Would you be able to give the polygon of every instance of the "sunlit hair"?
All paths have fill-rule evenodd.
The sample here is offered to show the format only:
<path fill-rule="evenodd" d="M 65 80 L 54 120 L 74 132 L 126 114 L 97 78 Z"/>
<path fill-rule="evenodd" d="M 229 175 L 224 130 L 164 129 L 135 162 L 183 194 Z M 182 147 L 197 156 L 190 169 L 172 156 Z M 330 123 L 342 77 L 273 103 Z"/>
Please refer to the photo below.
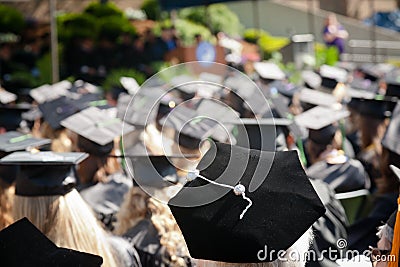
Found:
<path fill-rule="evenodd" d="M 174 266 L 186 266 L 184 259 L 178 256 L 188 256 L 189 254 L 187 250 L 183 236 L 168 206 L 156 200 L 151 197 L 138 187 L 133 187 L 126 193 L 125 198 L 120 210 L 117 215 L 117 224 L 114 232 L 118 235 L 123 235 L 143 219 L 146 218 L 151 218 L 151 221 L 158 232 L 160 236 L 160 244 L 165 247 L 170 256 Z"/>
<path fill-rule="evenodd" d="M 106 237 L 106 233 L 95 218 L 91 210 L 84 201 L 75 189 L 63 196 L 41 196 L 35 197 L 15 196 L 13 208 L 13 213 L 14 221 L 26 217 L 54 243 L 59 246 L 94 254 L 99 255 L 103 258 L 104 266 L 118 266 L 111 248 Z"/>
<path fill-rule="evenodd" d="M 72 150 L 72 143 L 68 136 L 66 129 L 60 129 L 56 130 L 52 129 L 50 125 L 46 122 L 41 123 L 40 132 L 42 138 L 48 138 L 52 140 L 51 149 L 52 151 L 57 152 L 71 152 Z"/>
<path fill-rule="evenodd" d="M 197 260 L 197 267 L 304 267 L 306 263 L 305 256 L 312 242 L 313 236 L 312 231 L 313 230 L 309 229 L 285 252 L 287 252 L 282 260 L 278 259 L 272 262 L 252 263 L 231 263 L 219 262 L 203 260 Z M 295 256 L 289 257 L 289 255 L 299 255 Z M 297 260 L 292 260 L 297 257 Z"/>
<path fill-rule="evenodd" d="M 0 230 L 8 226 L 13 223 L 12 212 L 12 206 L 14 193 L 14 189 L 15 187 L 11 185 L 11 186 L 2 180 L 0 178 Z"/>

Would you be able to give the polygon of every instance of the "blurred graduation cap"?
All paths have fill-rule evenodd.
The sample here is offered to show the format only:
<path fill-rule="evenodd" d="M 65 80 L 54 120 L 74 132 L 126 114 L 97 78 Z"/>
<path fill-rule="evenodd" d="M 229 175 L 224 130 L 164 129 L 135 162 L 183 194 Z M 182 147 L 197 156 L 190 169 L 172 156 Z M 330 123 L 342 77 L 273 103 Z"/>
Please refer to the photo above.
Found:
<path fill-rule="evenodd" d="M 192 155 L 180 155 L 176 154 L 162 155 L 155 155 L 148 152 L 143 142 L 138 142 L 133 146 L 125 150 L 123 156 L 128 169 L 132 171 L 134 181 L 136 185 L 158 188 L 162 188 L 179 182 L 179 179 L 176 168 L 172 159 L 182 159 L 195 157 Z"/>
<path fill-rule="evenodd" d="M 382 145 L 393 152 L 399 155 L 400 155 L 400 104 L 397 104 L 393 112 L 393 114 L 390 122 L 388 127 L 387 128 L 384 136 L 382 140 Z"/>
<path fill-rule="evenodd" d="M 1 88 L 0 89 L 0 104 L 1 104 L 5 105 L 10 103 L 16 101 L 18 97 L 17 96 L 17 95 L 7 91 Z"/>
<path fill-rule="evenodd" d="M 277 143 L 277 137 L 279 133 L 279 128 L 286 127 L 293 123 L 293 121 L 285 118 L 273 118 L 251 119 L 244 118 L 240 119 L 237 119 L 233 121 L 228 121 L 224 123 L 235 125 L 237 130 L 236 141 L 237 139 L 236 145 L 243 147 L 260 150 L 271 151 L 279 150 L 280 146 L 286 147 L 286 143 L 282 144 Z M 285 142 L 285 139 L 282 141 Z"/>
<path fill-rule="evenodd" d="M 53 242 L 49 239 L 26 218 L 24 218 L 17 221 L 0 232 L 0 256 L 4 265 L 10 267 L 48 267 L 52 266 L 65 267 L 76 267 L 80 266 L 91 267 L 100 267 L 104 260 L 99 256 L 56 246 Z"/>
<path fill-rule="evenodd" d="M 133 126 L 125 124 L 124 126 L 120 119 L 107 116 L 106 112 L 95 107 L 90 107 L 62 121 L 61 120 L 61 125 L 79 135 L 78 142 L 78 146 L 87 153 L 100 156 L 109 154 L 114 146 L 114 139 L 122 135 L 122 133 L 127 134 L 135 130 Z"/>
<path fill-rule="evenodd" d="M 304 104 L 309 104 L 311 108 L 312 107 L 317 106 L 322 106 L 331 107 L 337 105 L 338 103 L 336 99 L 333 95 L 315 90 L 310 89 L 306 88 L 303 88 L 300 92 L 299 97 L 300 101 Z"/>
<path fill-rule="evenodd" d="M 282 95 L 291 99 L 293 98 L 294 94 L 301 90 L 302 88 L 291 83 L 289 83 L 282 81 L 272 81 L 268 86 L 271 92 L 273 93 L 278 92 Z"/>
<path fill-rule="evenodd" d="M 27 121 L 34 122 L 34 121 L 43 117 L 43 115 L 39 108 L 36 106 L 34 107 L 33 107 L 27 111 L 22 113 L 21 115 L 22 119 Z"/>
<path fill-rule="evenodd" d="M 203 72 L 199 74 L 199 79 L 203 81 L 206 81 L 211 82 L 217 84 L 221 84 L 225 78 L 220 75 L 219 75 L 212 73 L 207 72 Z"/>
<path fill-rule="evenodd" d="M 87 94 L 87 93 L 91 94 L 95 94 L 99 93 L 99 91 L 98 87 L 90 83 L 86 82 L 82 80 L 76 80 L 72 85 L 72 86 L 69 90 L 70 92 L 83 94 Z"/>
<path fill-rule="evenodd" d="M 37 138 L 34 137 L 30 134 L 24 134 L 14 131 L 10 131 L 0 135 L 0 151 L 7 153 L 25 150 L 29 148 L 37 148 L 51 144 L 51 140 L 49 139 Z"/>
<path fill-rule="evenodd" d="M 254 114 L 263 114 L 269 110 L 268 103 L 264 95 L 254 82 L 253 82 L 247 77 L 243 75 L 237 75 L 226 78 L 224 84 L 230 91 L 230 95 L 235 98 L 238 106 L 231 106 L 238 111 L 243 108 L 249 111 Z"/>
<path fill-rule="evenodd" d="M 354 78 L 350 83 L 350 87 L 357 90 L 370 92 L 373 93 L 377 93 L 379 89 L 379 84 L 376 82 L 372 82 L 371 80 L 359 78 Z"/>
<path fill-rule="evenodd" d="M 130 95 L 134 95 L 139 91 L 140 87 L 140 86 L 134 78 L 128 77 L 121 77 L 120 80 L 121 85 L 125 88 Z"/>
<path fill-rule="evenodd" d="M 14 131 L 10 131 L 0 135 L 0 158 L 1 158 L 12 152 L 19 151 L 36 149 L 38 148 L 48 150 L 51 143 L 50 139 L 35 138 L 30 134 L 24 134 Z M 0 179 L 1 179 L 11 185 L 15 180 L 17 175 L 18 169 L 16 166 L 10 166 L 0 165 Z"/>
<path fill-rule="evenodd" d="M 44 152 L 30 153 L 32 152 L 14 152 L 1 159 L 0 160 L 0 164 L 9 165 L 14 165 L 19 166 L 19 172 L 16 179 L 15 192 L 16 195 L 25 196 L 41 196 L 64 195 L 70 192 L 75 186 L 78 180 L 76 176 L 75 166 L 87 158 L 88 154 L 84 153 L 66 153 Z"/>
<path fill-rule="evenodd" d="M 327 107 L 317 106 L 296 116 L 294 121 L 299 125 L 305 128 L 309 129 L 309 134 L 308 138 L 314 142 L 323 145 L 327 145 L 331 143 L 335 135 L 338 127 L 333 124 L 349 116 L 350 112 L 346 110 L 337 110 Z"/>
<path fill-rule="evenodd" d="M 382 78 L 385 74 L 393 70 L 394 66 L 387 64 L 379 63 L 381 64 L 365 63 L 358 68 L 360 72 L 364 74 L 364 78 L 375 82 Z"/>
<path fill-rule="evenodd" d="M 175 130 L 175 141 L 180 145 L 190 149 L 196 149 L 200 146 L 201 141 L 212 136 L 217 128 L 218 122 L 199 114 L 194 110 L 184 106 L 180 105 L 173 110 L 169 115 L 160 120 L 160 124 L 164 127 L 171 128 Z"/>
<path fill-rule="evenodd" d="M 200 83 L 197 78 L 193 77 L 189 75 L 181 75 L 173 77 L 170 81 L 171 89 L 175 90 L 179 90 L 180 98 L 184 101 L 191 99 L 195 96 L 200 86 Z"/>
<path fill-rule="evenodd" d="M 346 70 L 337 67 L 325 65 L 320 66 L 320 74 L 322 78 L 322 82 L 321 85 L 329 89 L 333 89 L 336 87 L 337 83 L 345 83 L 347 80 L 347 76 L 348 74 Z"/>
<path fill-rule="evenodd" d="M 31 106 L 30 104 L 16 104 L 14 105 L 0 106 L 0 128 L 4 128 L 7 131 L 18 130 L 16 129 L 27 127 L 27 126 L 26 122 L 22 119 L 22 114 L 27 111 L 30 110 Z"/>
<path fill-rule="evenodd" d="M 374 98 L 351 98 L 354 103 L 353 107 L 360 115 L 374 118 L 379 119 L 383 119 L 391 117 L 393 109 L 394 109 L 397 103 L 397 98 L 386 97 L 376 94 Z"/>
<path fill-rule="evenodd" d="M 388 96 L 392 96 L 399 97 L 400 99 L 400 70 L 398 69 L 395 70 L 387 74 L 385 78 L 386 86 L 386 91 L 385 95 Z"/>
<path fill-rule="evenodd" d="M 117 110 L 117 117 L 127 123 L 131 124 L 135 126 L 145 127 L 147 125 L 155 122 L 159 108 L 160 103 L 163 99 L 167 92 L 158 87 L 150 88 L 145 87 L 140 90 L 133 96 L 126 94 L 121 94 L 118 99 Z M 165 104 L 172 107 L 176 104 L 173 99 L 165 100 Z"/>
<path fill-rule="evenodd" d="M 191 257 L 221 262 L 238 263 L 273 262 L 279 256 L 272 253 L 265 253 L 265 259 L 258 257 L 260 249 L 267 246 L 269 251 L 275 251 L 286 250 L 298 240 L 326 210 L 303 170 L 296 151 L 274 152 L 253 150 L 221 143 L 216 143 L 202 158 L 195 171 L 189 173 L 188 178 L 189 182 L 170 200 L 168 204 L 182 232 L 189 250 Z M 206 201 L 206 205 L 197 204 Z"/>
<path fill-rule="evenodd" d="M 304 70 L 306 71 L 302 71 L 301 75 L 304 82 L 304 84 L 307 88 L 314 89 L 318 89 L 320 88 L 322 83 L 322 79 L 321 76 L 313 71 L 309 70 Z"/>
<path fill-rule="evenodd" d="M 254 64 L 254 68 L 261 78 L 265 80 L 281 80 L 285 79 L 286 75 L 285 74 L 279 67 L 279 66 L 274 63 L 270 62 L 255 62 Z"/>
<path fill-rule="evenodd" d="M 72 84 L 68 81 L 65 80 L 51 85 L 46 84 L 39 87 L 31 90 L 30 92 L 30 96 L 39 104 L 41 104 L 45 102 L 54 100 L 62 96 L 66 96 L 69 92 L 68 91 L 72 86 Z"/>
<path fill-rule="evenodd" d="M 39 105 L 39 110 L 42 112 L 44 121 L 45 121 L 55 130 L 60 129 L 61 127 L 60 122 L 66 118 L 78 112 L 79 112 L 80 108 L 70 99 L 65 96 L 63 96 L 54 100 L 45 102 Z"/>

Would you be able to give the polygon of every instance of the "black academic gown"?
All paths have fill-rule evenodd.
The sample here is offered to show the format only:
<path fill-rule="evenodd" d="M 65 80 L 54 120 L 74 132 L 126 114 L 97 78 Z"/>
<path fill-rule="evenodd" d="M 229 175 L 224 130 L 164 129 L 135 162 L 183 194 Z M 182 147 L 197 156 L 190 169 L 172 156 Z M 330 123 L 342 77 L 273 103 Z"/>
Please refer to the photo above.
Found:
<path fill-rule="evenodd" d="M 143 219 L 137 224 L 126 232 L 123 237 L 127 239 L 136 250 L 139 254 L 141 263 L 143 267 L 165 267 L 170 266 L 170 256 L 164 247 L 160 243 L 160 238 L 159 234 L 157 230 L 154 226 L 150 219 Z M 190 259 L 187 259 L 187 266 L 191 266 Z"/>
<path fill-rule="evenodd" d="M 308 176 L 315 179 L 322 180 L 330 185 L 334 189 L 336 193 L 340 193 L 353 191 L 363 189 L 368 189 L 370 185 L 369 177 L 366 173 L 362 164 L 357 160 L 352 159 L 348 159 L 346 162 L 337 164 L 330 164 L 324 160 L 315 163 L 308 168 L 307 168 L 306 172 Z"/>
<path fill-rule="evenodd" d="M 121 173 L 115 173 L 108 177 L 108 182 L 104 183 L 98 183 L 94 185 L 81 190 L 80 193 L 82 197 L 95 212 L 99 219 L 103 222 L 105 226 L 111 230 L 113 229 L 112 223 L 116 220 L 115 216 L 119 210 L 124 198 L 124 196 L 132 186 L 132 181 L 123 174 Z"/>

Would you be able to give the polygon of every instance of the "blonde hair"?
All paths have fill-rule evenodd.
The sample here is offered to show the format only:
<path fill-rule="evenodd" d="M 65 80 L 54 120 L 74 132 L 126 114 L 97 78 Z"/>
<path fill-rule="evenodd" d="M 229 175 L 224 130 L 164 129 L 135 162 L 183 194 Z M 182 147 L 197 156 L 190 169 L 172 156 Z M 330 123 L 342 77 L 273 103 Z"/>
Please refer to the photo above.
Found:
<path fill-rule="evenodd" d="M 13 223 L 12 212 L 12 207 L 14 192 L 14 188 L 15 188 L 12 184 L 11 186 L 7 184 L 7 183 L 0 179 L 0 230 L 1 230 L 6 227 Z"/>
<path fill-rule="evenodd" d="M 67 130 L 65 129 L 60 129 L 56 130 L 52 129 L 50 125 L 46 122 L 41 123 L 40 132 L 40 137 L 44 138 L 48 138 L 52 140 L 51 149 L 52 151 L 57 152 L 71 152 L 72 150 L 72 142 L 68 135 Z"/>
<path fill-rule="evenodd" d="M 165 247 L 166 250 L 171 258 L 171 266 L 186 266 L 184 259 L 178 256 L 188 256 L 189 254 L 182 234 L 168 206 L 151 197 L 138 187 L 132 187 L 126 194 L 120 210 L 117 215 L 117 224 L 114 232 L 118 235 L 123 235 L 131 228 L 143 219 L 150 215 L 151 221 L 157 230 L 160 237 L 160 244 Z"/>
<path fill-rule="evenodd" d="M 309 228 L 286 252 L 283 259 L 278 259 L 272 262 L 248 263 L 231 263 L 219 262 L 204 260 L 197 260 L 197 267 L 304 267 L 306 263 L 306 254 L 312 242 L 313 238 L 313 234 L 311 228 Z M 292 255 L 296 255 L 298 258 L 296 259 L 289 257 Z"/>
<path fill-rule="evenodd" d="M 104 266 L 114 267 L 118 265 L 106 237 L 107 235 L 93 215 L 91 210 L 83 200 L 75 189 L 63 196 L 48 196 L 28 197 L 16 195 L 14 200 L 13 213 L 14 221 L 26 217 L 51 240 L 57 245 L 63 247 L 94 254 L 99 255 L 103 258 Z"/>

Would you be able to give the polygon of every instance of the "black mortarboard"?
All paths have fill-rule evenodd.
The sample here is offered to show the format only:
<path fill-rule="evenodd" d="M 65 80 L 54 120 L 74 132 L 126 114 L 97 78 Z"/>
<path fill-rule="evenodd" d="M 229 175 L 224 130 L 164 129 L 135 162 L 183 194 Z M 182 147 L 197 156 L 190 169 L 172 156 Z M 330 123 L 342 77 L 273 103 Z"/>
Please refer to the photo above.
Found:
<path fill-rule="evenodd" d="M 314 142 L 318 144 L 327 145 L 331 143 L 338 128 L 332 124 L 336 122 L 349 116 L 350 115 L 349 111 L 345 110 L 335 110 L 330 108 L 318 106 L 296 116 L 295 120 L 297 124 L 310 130 L 308 138 Z"/>
<path fill-rule="evenodd" d="M 255 83 L 250 80 L 247 76 L 241 75 L 237 75 L 226 78 L 224 85 L 230 90 L 230 94 L 233 94 L 237 98 L 240 105 L 247 110 L 255 114 L 263 114 L 269 110 L 268 102 L 265 97 L 261 90 L 259 89 Z M 239 108 L 237 107 L 233 107 L 234 109 Z"/>
<path fill-rule="evenodd" d="M 14 165 L 21 166 L 16 181 L 15 194 L 22 196 L 39 196 L 60 195 L 64 195 L 70 192 L 75 187 L 77 180 L 75 173 L 75 165 L 78 164 L 85 159 L 88 155 L 84 153 L 65 153 L 43 152 L 32 153 L 28 152 L 15 152 L 1 159 L 0 160 L 0 164 L 9 165 Z"/>
<path fill-rule="evenodd" d="M 255 70 L 262 79 L 269 80 L 281 80 L 285 79 L 286 75 L 285 74 L 279 67 L 279 66 L 274 63 L 270 62 L 255 62 L 254 64 L 254 68 Z"/>
<path fill-rule="evenodd" d="M 321 76 L 313 71 L 309 70 L 304 70 L 306 71 L 302 71 L 301 75 L 304 82 L 304 85 L 308 88 L 315 89 L 319 89 L 322 83 L 322 79 Z"/>
<path fill-rule="evenodd" d="M 397 102 L 397 98 L 384 97 L 384 96 L 377 95 L 375 98 L 370 99 L 365 98 L 361 98 L 356 100 L 358 102 L 355 108 L 356 108 L 357 112 L 363 116 L 371 117 L 379 119 L 382 119 L 390 117 L 395 106 Z"/>
<path fill-rule="evenodd" d="M 0 88 L 0 104 L 6 105 L 17 100 L 17 95 Z"/>
<path fill-rule="evenodd" d="M 322 78 L 322 81 L 321 85 L 329 89 L 333 89 L 336 87 L 337 83 L 343 83 L 347 81 L 347 76 L 348 74 L 346 70 L 337 67 L 325 65 L 320 66 L 320 74 Z"/>
<path fill-rule="evenodd" d="M 163 97 L 167 93 L 160 88 L 156 87 L 154 88 L 143 88 L 140 90 L 133 96 L 126 94 L 121 94 L 118 99 L 117 110 L 118 108 L 117 117 L 125 122 L 133 125 L 143 127 L 147 125 L 155 122 L 159 107 L 159 104 Z"/>
<path fill-rule="evenodd" d="M 254 149 L 270 151 L 275 151 L 277 146 L 276 141 L 277 131 L 277 127 L 287 127 L 294 122 L 293 121 L 285 118 L 264 118 L 260 119 L 239 119 L 235 121 L 228 122 L 226 123 L 231 123 L 237 126 L 236 145 L 243 147 Z"/>
<path fill-rule="evenodd" d="M 218 122 L 197 113 L 196 110 L 191 109 L 184 106 L 180 105 L 173 110 L 169 115 L 160 120 L 160 124 L 164 127 L 171 128 L 175 130 L 175 141 L 180 145 L 190 149 L 196 149 L 200 146 L 201 141 L 213 135 L 218 126 Z"/>
<path fill-rule="evenodd" d="M 204 156 L 197 167 L 199 172 L 189 176 L 195 179 L 187 183 L 169 202 L 169 206 L 183 234 L 191 256 L 198 259 L 203 259 L 221 262 L 244 263 L 270 262 L 276 260 L 278 255 L 271 253 L 263 260 L 258 257 L 260 251 L 267 246 L 268 252 L 286 250 L 296 242 L 312 225 L 317 219 L 325 213 L 325 209 L 304 171 L 300 162 L 296 151 L 280 152 L 272 152 L 253 150 L 221 143 L 216 143 Z M 215 183 L 208 183 L 200 177 L 204 177 Z M 251 206 L 245 198 L 251 199 Z M 235 188 L 233 193 L 231 188 Z M 241 193 L 245 191 L 245 196 Z"/>
<path fill-rule="evenodd" d="M 78 146 L 84 151 L 93 155 L 105 155 L 111 152 L 111 151 L 114 146 L 114 139 L 122 135 L 122 133 L 127 134 L 136 129 L 130 125 L 124 125 L 120 119 L 111 117 L 108 116 L 105 110 L 101 110 L 95 107 L 90 107 L 61 121 L 61 125 L 79 135 L 78 142 Z"/>
<path fill-rule="evenodd" d="M 275 82 L 271 82 L 268 86 L 271 92 L 278 92 L 284 96 L 290 98 L 292 98 L 296 92 L 300 91 L 302 88 L 291 83 L 289 83 L 282 81 L 273 81 Z"/>
<path fill-rule="evenodd" d="M 49 239 L 26 218 L 23 218 L 4 229 L 0 233 L 0 255 L 3 266 L 12 267 L 48 267 L 52 266 L 63 267 L 76 267 L 80 266 L 91 267 L 97 267 L 101 266 L 103 261 L 101 257 L 96 255 L 81 252 L 69 249 L 58 247 Z"/>
<path fill-rule="evenodd" d="M 78 112 L 80 109 L 74 104 L 72 100 L 64 96 L 51 101 L 45 102 L 39 105 L 39 108 L 43 115 L 43 119 L 50 125 L 50 127 L 56 130 L 61 128 L 61 121 Z"/>
<path fill-rule="evenodd" d="M 30 122 L 34 122 L 34 121 L 43 117 L 43 115 L 39 108 L 36 106 L 37 107 L 32 107 L 31 109 L 27 111 L 22 113 L 21 115 L 22 119 Z"/>
<path fill-rule="evenodd" d="M 0 128 L 4 128 L 7 131 L 11 131 L 16 130 L 19 128 L 23 127 L 23 123 L 22 114 L 23 113 L 29 110 L 32 107 L 28 104 L 19 104 L 15 105 L 5 106 L 0 106 Z"/>
<path fill-rule="evenodd" d="M 173 154 L 169 155 L 156 155 L 149 153 L 143 142 L 138 142 L 133 146 L 125 150 L 123 156 L 129 172 L 133 177 L 136 184 L 143 186 L 158 188 L 162 188 L 169 185 L 177 183 L 179 179 L 176 168 L 172 160 L 178 158 L 190 158 L 194 155 L 177 155 Z"/>
<path fill-rule="evenodd" d="M 400 155 L 400 104 L 397 104 L 395 109 L 394 109 L 392 117 L 389 125 L 386 130 L 385 134 L 382 140 L 382 145 L 386 148 L 390 150 L 398 155 Z"/>
<path fill-rule="evenodd" d="M 400 99 L 400 70 L 398 69 L 395 70 L 387 74 L 385 78 L 386 86 L 386 91 L 385 95 L 388 96 L 392 96 L 399 97 Z"/>
<path fill-rule="evenodd" d="M 360 65 L 359 71 L 363 73 L 364 74 L 364 78 L 372 81 L 376 81 L 383 77 L 386 73 L 390 72 L 394 68 L 392 65 L 386 64 L 380 64 L 366 63 L 361 66 Z"/>
<path fill-rule="evenodd" d="M 71 88 L 72 84 L 68 81 L 63 81 L 50 85 L 46 84 L 39 87 L 31 90 L 30 92 L 30 96 L 39 104 L 57 99 L 62 96 L 66 96 L 68 93 L 68 89 Z"/>
<path fill-rule="evenodd" d="M 338 103 L 336 99 L 333 95 L 319 91 L 306 88 L 303 88 L 300 92 L 299 97 L 301 102 L 309 104 L 311 104 L 311 106 L 322 106 L 331 107 L 335 105 Z"/>
<path fill-rule="evenodd" d="M 15 131 L 11 131 L 0 135 L 0 152 L 10 153 L 11 152 L 24 150 L 30 147 L 33 148 L 38 148 L 47 145 L 51 144 L 51 140 L 49 139 L 37 138 L 34 137 L 30 134 L 23 134 Z"/>

